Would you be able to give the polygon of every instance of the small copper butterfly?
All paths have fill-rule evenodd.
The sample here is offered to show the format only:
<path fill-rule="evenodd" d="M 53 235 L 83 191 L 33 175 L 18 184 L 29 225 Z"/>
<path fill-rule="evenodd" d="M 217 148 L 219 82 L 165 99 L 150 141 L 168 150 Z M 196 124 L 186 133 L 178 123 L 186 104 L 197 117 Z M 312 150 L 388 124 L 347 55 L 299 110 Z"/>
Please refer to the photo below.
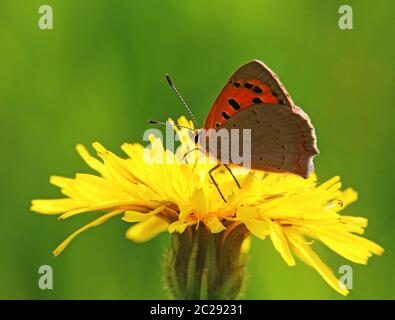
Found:
<path fill-rule="evenodd" d="M 316 142 L 315 131 L 307 114 L 299 107 L 295 105 L 290 96 L 275 73 L 262 62 L 258 60 L 253 60 L 238 68 L 230 78 L 212 106 L 204 125 L 205 131 L 212 129 L 216 130 L 251 129 L 251 169 L 273 172 L 289 172 L 307 178 L 314 169 L 313 162 L 313 157 L 319 153 Z M 239 187 L 241 187 L 227 164 L 221 163 L 219 158 L 219 163 L 209 171 L 210 177 L 225 202 L 226 200 L 212 175 L 213 171 L 223 164 L 229 171 Z M 166 76 L 169 83 L 180 98 L 193 118 L 193 114 L 168 76 Z M 199 149 L 199 140 L 197 134 L 195 141 Z M 159 123 L 154 120 L 150 123 Z M 207 135 L 204 139 L 210 139 Z M 206 145 L 206 151 L 210 152 Z"/>

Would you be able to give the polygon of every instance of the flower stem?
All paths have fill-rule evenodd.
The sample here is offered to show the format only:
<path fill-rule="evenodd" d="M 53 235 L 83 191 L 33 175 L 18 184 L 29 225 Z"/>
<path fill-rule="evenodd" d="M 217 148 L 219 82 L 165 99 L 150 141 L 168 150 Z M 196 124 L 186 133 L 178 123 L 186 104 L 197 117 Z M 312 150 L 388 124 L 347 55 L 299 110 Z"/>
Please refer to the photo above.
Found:
<path fill-rule="evenodd" d="M 243 241 L 247 235 L 247 231 L 243 225 L 233 228 L 232 232 L 226 234 L 224 232 L 213 234 L 203 225 L 196 228 L 189 228 L 183 233 L 174 233 L 172 237 L 172 246 L 168 254 L 166 266 L 166 283 L 172 297 L 176 299 L 236 299 L 240 293 L 243 283 L 244 278 L 246 257 L 240 250 Z"/>

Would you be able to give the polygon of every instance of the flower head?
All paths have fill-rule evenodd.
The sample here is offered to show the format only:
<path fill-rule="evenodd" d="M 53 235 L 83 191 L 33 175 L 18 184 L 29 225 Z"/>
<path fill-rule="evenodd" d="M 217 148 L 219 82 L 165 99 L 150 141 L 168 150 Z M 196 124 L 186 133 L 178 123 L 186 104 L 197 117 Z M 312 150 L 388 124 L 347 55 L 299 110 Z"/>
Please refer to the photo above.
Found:
<path fill-rule="evenodd" d="M 342 210 L 357 199 L 357 193 L 351 189 L 341 190 L 340 177 L 335 177 L 321 184 L 317 184 L 317 177 L 313 173 L 307 180 L 292 174 L 268 173 L 233 167 L 233 172 L 242 187 L 237 189 L 230 172 L 217 170 L 215 178 L 228 200 L 224 202 L 208 176 L 208 172 L 213 166 L 211 162 L 194 164 L 195 152 L 190 153 L 186 160 L 182 155 L 195 146 L 186 129 L 175 128 L 182 144 L 175 153 L 164 149 L 161 140 L 151 136 L 151 148 L 147 149 L 139 144 L 123 144 L 122 149 L 128 157 L 122 158 L 112 153 L 96 142 L 93 146 L 101 160 L 91 156 L 83 146 L 78 145 L 77 150 L 86 163 L 99 174 L 77 174 L 74 179 L 55 176 L 51 177 L 51 183 L 59 187 L 66 198 L 50 200 L 32 200 L 32 210 L 44 214 L 60 215 L 60 221 L 78 214 L 96 211 L 105 212 L 100 217 L 76 231 L 53 251 L 58 256 L 78 234 L 92 227 L 97 226 L 115 216 L 121 216 L 124 221 L 135 224 L 126 231 L 127 239 L 139 242 L 147 241 L 163 231 L 180 234 L 204 225 L 210 234 L 222 234 L 224 239 L 241 225 L 248 233 L 261 239 L 270 238 L 275 248 L 289 266 L 295 266 L 295 255 L 318 271 L 327 283 L 341 294 L 348 294 L 347 290 L 312 249 L 313 240 L 318 240 L 343 257 L 355 263 L 366 264 L 369 257 L 382 254 L 383 250 L 379 245 L 362 237 L 368 219 L 339 214 Z M 184 117 L 177 122 L 184 126 L 193 126 Z M 157 158 L 164 160 L 160 163 L 154 163 Z"/>

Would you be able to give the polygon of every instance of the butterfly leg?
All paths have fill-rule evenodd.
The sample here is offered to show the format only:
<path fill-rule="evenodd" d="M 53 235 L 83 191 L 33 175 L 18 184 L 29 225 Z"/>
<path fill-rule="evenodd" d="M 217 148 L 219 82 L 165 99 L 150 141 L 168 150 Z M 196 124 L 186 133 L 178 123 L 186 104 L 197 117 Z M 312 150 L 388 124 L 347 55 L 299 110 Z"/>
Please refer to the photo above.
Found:
<path fill-rule="evenodd" d="M 186 158 L 187 155 L 195 151 L 200 151 L 204 152 L 198 147 L 195 147 L 195 148 L 186 152 L 183 156 L 183 160 L 188 164 L 189 164 Z M 199 157 L 199 155 L 196 159 L 196 160 L 193 167 L 193 171 L 195 170 Z"/>
<path fill-rule="evenodd" d="M 213 167 L 213 168 L 208 171 L 209 176 L 211 180 L 217 189 L 220 195 L 224 202 L 227 202 L 224 196 L 219 188 L 218 184 L 215 180 L 212 174 L 212 172 L 221 166 L 221 164 L 217 164 L 217 165 Z"/>
<path fill-rule="evenodd" d="M 186 152 L 183 156 L 183 160 L 188 164 L 189 164 L 186 158 L 186 156 L 193 152 L 194 151 L 199 150 L 199 148 L 197 147 L 193 149 Z"/>
<path fill-rule="evenodd" d="M 228 170 L 235 182 L 238 188 L 241 189 L 240 183 L 238 181 L 229 167 L 225 164 L 223 164 L 227 170 Z"/>

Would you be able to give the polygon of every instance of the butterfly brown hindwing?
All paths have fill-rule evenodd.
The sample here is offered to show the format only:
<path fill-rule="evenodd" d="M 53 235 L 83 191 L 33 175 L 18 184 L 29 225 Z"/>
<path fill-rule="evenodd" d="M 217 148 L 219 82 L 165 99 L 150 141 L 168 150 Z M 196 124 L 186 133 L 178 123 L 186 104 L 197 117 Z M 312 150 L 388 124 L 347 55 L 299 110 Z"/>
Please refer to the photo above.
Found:
<path fill-rule="evenodd" d="M 283 105 L 275 104 L 270 104 L 260 105 L 258 104 L 241 111 L 233 116 L 217 129 L 223 129 L 230 130 L 235 128 L 240 129 L 240 133 L 244 129 L 251 129 L 251 168 L 254 169 L 275 172 L 290 172 L 301 176 L 307 178 L 314 169 L 312 159 L 318 152 L 314 129 L 308 116 L 299 107 L 287 108 Z M 239 145 L 239 150 L 243 150 L 242 141 L 240 136 L 237 142 Z M 222 150 L 217 150 L 216 154 L 220 155 Z M 233 146 L 231 140 L 229 145 Z M 229 132 L 229 137 L 233 136 Z"/>
<path fill-rule="evenodd" d="M 279 104 L 291 107 L 294 105 L 288 93 L 274 72 L 262 62 L 257 60 L 253 60 L 240 67 L 231 77 L 217 98 L 208 115 L 204 128 L 206 129 L 213 128 L 217 128 L 228 120 L 232 116 L 241 111 L 254 105 L 264 103 Z"/>

